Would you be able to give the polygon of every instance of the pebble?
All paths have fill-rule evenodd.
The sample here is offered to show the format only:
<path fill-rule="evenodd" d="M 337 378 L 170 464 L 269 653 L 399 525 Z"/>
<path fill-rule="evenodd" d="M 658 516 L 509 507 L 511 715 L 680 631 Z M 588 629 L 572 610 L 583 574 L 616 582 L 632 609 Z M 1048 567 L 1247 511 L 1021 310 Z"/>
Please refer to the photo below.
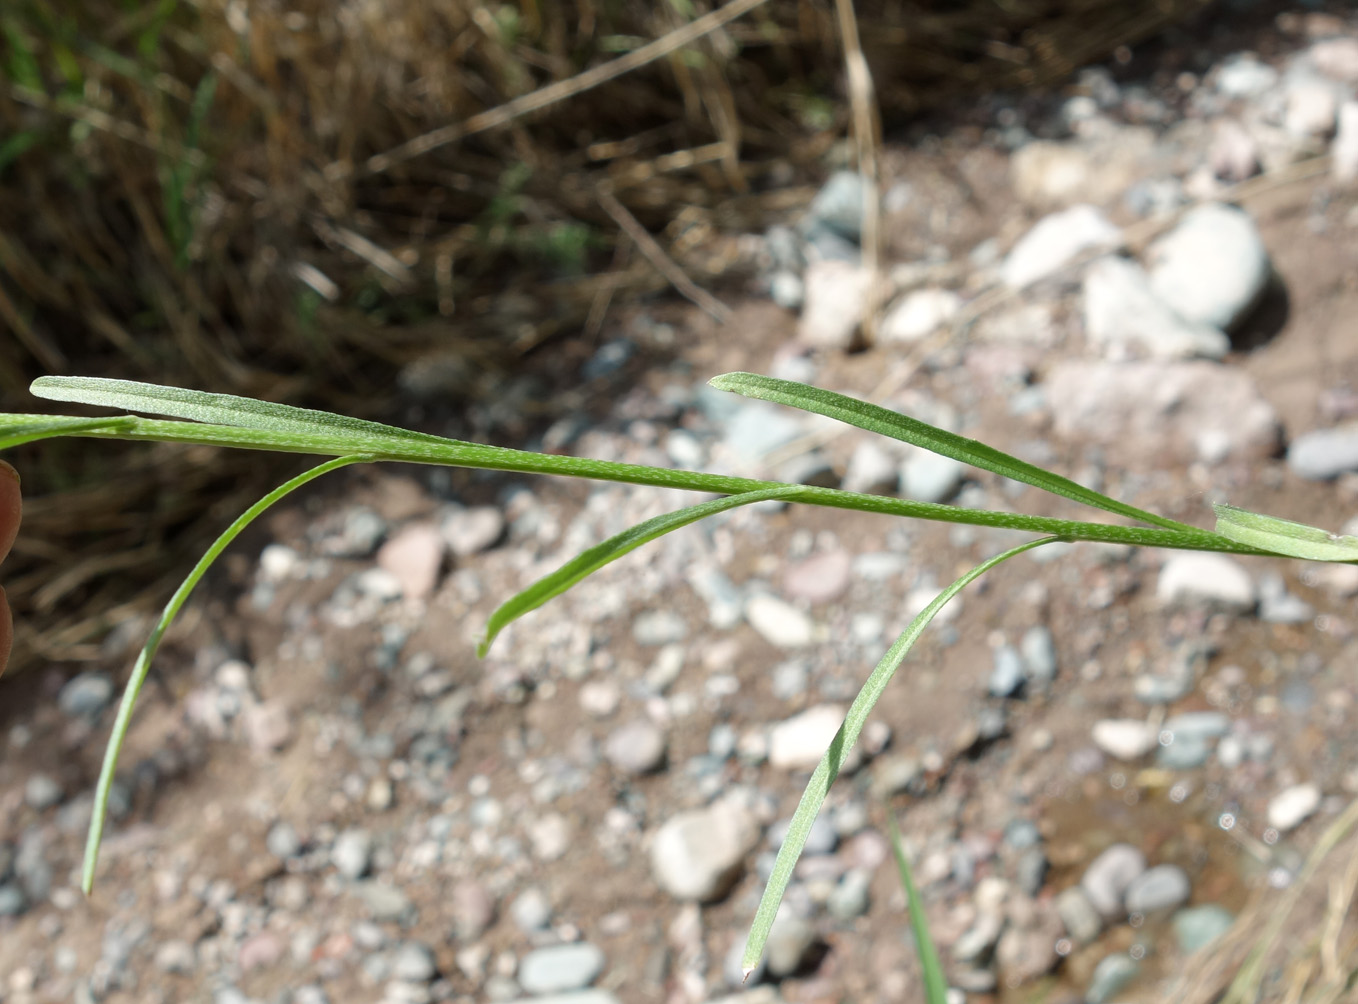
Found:
<path fill-rule="evenodd" d="M 24 800 L 32 808 L 38 812 L 59 804 L 65 795 L 60 784 L 47 774 L 36 773 L 29 776 L 24 787 Z"/>
<path fill-rule="evenodd" d="M 376 554 L 376 564 L 396 579 L 405 597 L 420 600 L 427 599 L 434 591 L 444 556 L 445 540 L 438 527 L 428 523 L 413 523 L 404 527 L 381 545 Z"/>
<path fill-rule="evenodd" d="M 1195 769 L 1204 765 L 1210 757 L 1211 747 L 1207 739 L 1199 736 L 1187 735 L 1175 735 L 1171 737 L 1167 734 L 1168 741 L 1163 741 L 1157 752 L 1156 759 L 1157 766 L 1173 770 L 1186 770 Z"/>
<path fill-rule="evenodd" d="M 1358 180 L 1358 100 L 1348 100 L 1341 105 L 1338 115 L 1338 124 L 1336 136 L 1331 146 L 1332 174 L 1335 181 L 1342 185 L 1349 185 Z"/>
<path fill-rule="evenodd" d="M 102 673 L 86 672 L 74 676 L 63 685 L 58 696 L 58 705 L 62 712 L 72 718 L 95 718 L 109 705 L 114 693 L 114 686 L 110 676 Z"/>
<path fill-rule="evenodd" d="M 738 408 L 723 422 L 723 441 L 725 448 L 741 460 L 750 464 L 761 464 L 767 455 L 801 436 L 805 431 L 802 419 L 789 410 L 761 401 L 748 401 L 739 404 Z"/>
<path fill-rule="evenodd" d="M 620 1004 L 619 1000 L 613 993 L 598 989 L 592 989 L 565 993 L 506 1000 L 503 1004 Z"/>
<path fill-rule="evenodd" d="M 1299 436 L 1289 445 L 1287 453 L 1287 464 L 1294 474 L 1308 480 L 1330 480 L 1350 471 L 1358 471 L 1358 421 L 1331 428 L 1316 430 Z"/>
<path fill-rule="evenodd" d="M 765 964 L 769 975 L 776 980 L 793 975 L 801 969 L 816 938 L 815 928 L 809 921 L 785 914 L 779 916 L 772 925 L 765 945 Z"/>
<path fill-rule="evenodd" d="M 434 979 L 437 974 L 437 966 L 433 951 L 423 943 L 410 941 L 400 944 L 395 951 L 391 964 L 391 976 L 396 979 L 414 983 L 426 983 Z"/>
<path fill-rule="evenodd" d="M 800 309 L 805 299 L 805 287 L 801 276 L 793 271 L 780 269 L 769 276 L 769 294 L 774 303 L 786 310 L 794 311 Z"/>
<path fill-rule="evenodd" d="M 1256 602 L 1255 586 L 1248 573 L 1240 563 L 1224 555 L 1208 552 L 1178 552 L 1169 557 L 1161 568 L 1156 591 L 1158 601 L 1165 606 L 1200 603 L 1231 612 L 1246 613 L 1254 609 Z"/>
<path fill-rule="evenodd" d="M 1268 804 L 1267 815 L 1269 825 L 1285 834 L 1299 825 L 1319 808 L 1322 798 L 1321 790 L 1315 784 L 1305 783 L 1287 788 L 1275 795 Z"/>
<path fill-rule="evenodd" d="M 193 972 L 196 965 L 196 956 L 193 946 L 184 940 L 172 939 L 161 944 L 156 948 L 153 958 L 155 967 L 162 972 L 172 974 L 187 974 Z"/>
<path fill-rule="evenodd" d="M 1024 894 L 1033 897 L 1037 896 L 1044 885 L 1050 864 L 1046 854 L 1041 847 L 1032 847 L 1022 854 L 1015 866 L 1015 883 Z"/>
<path fill-rule="evenodd" d="M 1085 994 L 1085 1004 L 1107 1004 L 1114 999 L 1137 978 L 1140 972 L 1140 965 L 1123 952 L 1107 956 L 1099 962 L 1095 969 Z"/>
<path fill-rule="evenodd" d="M 1005 284 L 1014 289 L 1024 288 L 1055 273 L 1082 253 L 1097 248 L 1114 249 L 1122 243 L 1122 232 L 1092 205 L 1078 205 L 1045 217 L 1032 227 L 1014 246 L 1001 266 L 1001 277 Z"/>
<path fill-rule="evenodd" d="M 0 885 L 0 917 L 11 916 L 16 916 L 24 912 L 27 907 L 27 901 L 23 892 L 17 884 L 7 882 Z"/>
<path fill-rule="evenodd" d="M 816 638 L 812 621 L 799 610 L 783 600 L 763 592 L 756 592 L 746 601 L 744 614 L 749 624 L 769 643 L 782 648 L 795 648 L 807 646 Z"/>
<path fill-rule="evenodd" d="M 1049 628 L 1043 625 L 1036 625 L 1027 629 L 1022 637 L 1019 648 L 1029 682 L 1037 692 L 1045 691 L 1055 678 L 1057 670 L 1057 659 L 1053 637 Z"/>
<path fill-rule="evenodd" d="M 1215 84 L 1217 91 L 1228 98 L 1243 99 L 1252 99 L 1260 97 L 1272 91 L 1279 83 L 1279 74 L 1273 67 L 1261 61 L 1251 53 L 1242 53 L 1230 57 L 1217 68 L 1215 75 Z"/>
<path fill-rule="evenodd" d="M 642 775 L 658 770 L 665 763 L 667 740 L 663 731 L 648 719 L 639 719 L 623 725 L 612 731 L 604 743 L 604 756 L 615 768 L 627 774 Z"/>
<path fill-rule="evenodd" d="M 266 837 L 266 849 L 275 857 L 281 860 L 286 860 L 295 856 L 301 851 L 302 845 L 301 839 L 293 825 L 285 821 L 278 821 L 270 829 Z"/>
<path fill-rule="evenodd" d="M 1260 394 L 1251 377 L 1239 369 L 1205 361 L 1164 361 L 1120 362 L 1067 359 L 1050 367 L 1045 387 L 1056 433 L 1066 439 L 1115 450 L 1119 463 L 1131 469 L 1138 465 L 1154 470 L 1173 460 L 1218 463 L 1228 459 L 1263 460 L 1275 454 L 1282 430 L 1276 410 Z"/>
<path fill-rule="evenodd" d="M 945 503 L 955 495 L 962 483 L 967 466 L 960 461 L 926 450 L 918 450 L 908 457 L 900 469 L 900 492 L 904 497 L 927 503 Z"/>
<path fill-rule="evenodd" d="M 1172 923 L 1179 949 L 1184 955 L 1192 954 L 1225 934 L 1234 923 L 1234 915 L 1223 907 L 1213 904 L 1208 904 L 1179 910 L 1174 916 Z"/>
<path fill-rule="evenodd" d="M 494 921 L 496 906 L 495 898 L 483 883 L 473 879 L 464 879 L 455 883 L 450 891 L 449 901 L 455 935 L 460 941 L 472 942 L 479 938 Z"/>
<path fill-rule="evenodd" d="M 788 770 L 809 770 L 814 768 L 820 761 L 843 722 L 846 708 L 838 704 L 822 704 L 811 708 L 779 723 L 770 730 L 768 760 L 773 767 Z"/>
<path fill-rule="evenodd" d="M 520 986 L 530 994 L 549 994 L 583 989 L 591 984 L 603 969 L 605 962 L 604 952 L 595 945 L 582 942 L 544 947 L 530 952 L 520 961 L 517 976 Z"/>
<path fill-rule="evenodd" d="M 1171 231 L 1155 241 L 1147 251 L 1150 285 L 1156 296 L 1183 319 L 1194 324 L 1211 326 L 1226 331 L 1239 324 L 1260 300 L 1271 278 L 1272 267 L 1260 234 L 1248 212 L 1221 203 L 1208 203 L 1190 210 Z"/>
<path fill-rule="evenodd" d="M 921 340 L 951 321 L 962 307 L 962 298 L 950 290 L 931 288 L 913 290 L 900 298 L 885 314 L 878 326 L 878 339 L 885 344 L 909 344 Z"/>
<path fill-rule="evenodd" d="M 845 873 L 826 901 L 826 911 L 834 918 L 843 921 L 851 920 L 867 913 L 870 905 L 871 872 L 861 869 L 853 869 Z"/>
<path fill-rule="evenodd" d="M 874 440 L 863 440 L 858 443 L 849 459 L 843 481 L 844 490 L 853 492 L 877 494 L 889 493 L 895 490 L 899 481 L 898 461 Z"/>
<path fill-rule="evenodd" d="M 291 721 L 287 706 L 280 700 L 271 700 L 254 704 L 246 708 L 241 720 L 244 733 L 250 748 L 258 753 L 271 753 L 283 749 L 291 741 L 293 734 Z"/>
<path fill-rule="evenodd" d="M 1176 741 L 1183 739 L 1201 741 L 1221 738 L 1230 731 L 1231 723 L 1228 716 L 1221 712 L 1204 711 L 1185 713 L 1173 716 L 1163 723 L 1162 733 L 1168 733 Z"/>
<path fill-rule="evenodd" d="M 1125 896 L 1126 909 L 1131 913 L 1149 914 L 1178 907 L 1189 900 L 1191 892 L 1191 883 L 1186 873 L 1174 864 L 1162 864 L 1149 869 L 1136 878 L 1127 888 Z"/>
<path fill-rule="evenodd" d="M 552 913 L 550 901 L 542 889 L 535 886 L 529 886 L 518 894 L 510 905 L 509 912 L 512 921 L 523 934 L 530 934 L 545 929 L 550 921 Z"/>
<path fill-rule="evenodd" d="M 804 300 L 798 326 L 798 340 L 814 348 L 844 350 L 852 348 L 856 343 L 867 291 L 872 280 L 871 271 L 855 263 L 839 260 L 821 260 L 810 264 L 803 276 Z"/>
<path fill-rule="evenodd" d="M 363 904 L 372 920 L 379 922 L 392 922 L 407 923 L 414 915 L 414 907 L 410 900 L 402 890 L 390 883 L 379 881 L 361 881 L 354 884 L 352 891 Z"/>
<path fill-rule="evenodd" d="M 852 556 L 841 547 L 819 552 L 789 566 L 782 578 L 783 593 L 790 598 L 816 605 L 831 603 L 844 595 L 851 583 Z"/>
<path fill-rule="evenodd" d="M 816 817 L 808 832 L 802 853 L 809 856 L 828 855 L 834 852 L 838 844 L 839 835 L 834 825 L 824 813 Z M 766 839 L 770 847 L 776 850 L 780 849 L 791 826 L 791 816 L 774 823 L 769 829 Z"/>
<path fill-rule="evenodd" d="M 1283 125 L 1286 132 L 1299 139 L 1324 139 L 1334 131 L 1339 99 L 1332 83 L 1308 74 L 1294 73 L 1288 75 L 1284 95 L 1285 106 Z"/>
<path fill-rule="evenodd" d="M 1107 256 L 1092 264 L 1085 276 L 1083 291 L 1083 314 L 1086 337 L 1108 355 L 1125 355 L 1129 349 L 1159 358 L 1222 358 L 1230 348 L 1229 339 L 1222 331 L 1209 325 L 1188 321 L 1181 317 L 1152 291 L 1150 278 L 1138 264 L 1120 257 Z"/>
<path fill-rule="evenodd" d="M 367 874 L 371 865 L 373 849 L 373 839 L 370 833 L 363 829 L 349 829 L 340 834 L 331 850 L 331 861 L 342 876 L 351 880 L 356 880 Z"/>
<path fill-rule="evenodd" d="M 758 841 L 760 828 L 753 814 L 747 809 L 731 800 L 720 800 L 705 808 L 678 813 L 659 827 L 651 844 L 651 868 L 657 883 L 670 895 L 681 900 L 712 902 L 722 897 L 740 874 L 745 858 Z"/>
<path fill-rule="evenodd" d="M 677 613 L 669 610 L 649 610 L 638 614 L 633 621 L 633 637 L 638 644 L 650 647 L 657 647 L 682 641 L 687 636 L 688 627 L 683 617 Z"/>
<path fill-rule="evenodd" d="M 464 558 L 484 551 L 496 544 L 504 536 L 505 522 L 502 513 L 496 507 L 482 506 L 455 510 L 444 517 L 440 525 L 440 532 L 449 551 L 457 558 Z"/>
<path fill-rule="evenodd" d="M 1145 871 L 1147 866 L 1145 857 L 1141 850 L 1129 844 L 1119 843 L 1109 847 L 1091 862 L 1081 879 L 1081 887 L 1093 907 L 1105 918 L 1114 919 L 1125 916 L 1124 896 L 1128 887 Z"/>
<path fill-rule="evenodd" d="M 952 947 L 952 955 L 957 961 L 965 963 L 976 963 L 989 957 L 999 939 L 1004 927 L 1004 918 L 996 913 L 983 912 L 977 918 L 973 925 L 959 937 Z"/>
<path fill-rule="evenodd" d="M 581 686 L 578 697 L 579 707 L 587 714 L 595 718 L 606 718 L 615 713 L 621 701 L 622 694 L 620 686 L 614 680 L 590 680 Z"/>
<path fill-rule="evenodd" d="M 818 224 L 856 244 L 861 242 L 866 185 L 863 177 L 856 172 L 839 171 L 831 175 L 814 198 L 801 225 L 804 230 Z"/>
<path fill-rule="evenodd" d="M 991 696 L 999 698 L 1011 698 L 1019 696 L 1025 685 L 1027 680 L 1022 659 L 1018 650 L 1010 645 L 1001 645 L 993 652 L 993 666 L 988 683 L 988 691 Z"/>
<path fill-rule="evenodd" d="M 1102 918 L 1080 886 L 1073 886 L 1063 891 L 1055 897 L 1053 905 L 1064 926 L 1069 937 L 1079 945 L 1091 944 L 1098 936 L 1102 929 Z"/>

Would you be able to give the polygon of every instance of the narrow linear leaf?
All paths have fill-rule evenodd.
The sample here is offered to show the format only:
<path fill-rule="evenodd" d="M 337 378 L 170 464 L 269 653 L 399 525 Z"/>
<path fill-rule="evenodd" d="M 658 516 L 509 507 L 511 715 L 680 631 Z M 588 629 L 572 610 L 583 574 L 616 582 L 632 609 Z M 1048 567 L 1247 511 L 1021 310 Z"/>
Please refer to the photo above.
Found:
<path fill-rule="evenodd" d="M 914 882 L 905 853 L 898 825 L 894 813 L 889 810 L 887 814 L 889 835 L 899 875 L 906 892 L 912 931 L 923 973 L 926 1001 L 930 1004 L 947 1004 L 948 984 L 935 946 L 930 933 L 922 902 Z"/>
<path fill-rule="evenodd" d="M 257 517 L 286 495 L 325 474 L 350 464 L 371 462 L 371 456 L 358 455 L 332 459 L 297 476 L 267 494 L 238 517 L 214 542 L 174 593 L 139 654 L 125 689 L 105 752 L 97 785 L 84 855 L 81 885 L 86 895 L 91 894 L 107 812 L 110 790 L 137 699 L 162 638 L 203 576 L 228 545 Z"/>
<path fill-rule="evenodd" d="M 1072 500 L 1153 525 L 1176 530 L 1198 530 L 1189 525 L 1154 514 L 1111 498 L 982 443 L 938 428 L 886 408 L 830 391 L 791 381 L 744 372 L 732 372 L 715 377 L 708 383 L 715 388 L 800 409 L 911 444 Z"/>
<path fill-rule="evenodd" d="M 1339 562 L 1358 562 L 1358 537 L 1333 534 L 1319 528 L 1257 513 L 1224 504 L 1213 504 L 1217 519 L 1216 532 L 1233 541 L 1288 556 L 1310 560 Z"/>
<path fill-rule="evenodd" d="M 540 579 L 505 602 L 492 613 L 478 647 L 478 656 L 484 658 L 498 633 L 510 623 L 566 591 L 583 579 L 638 547 L 670 532 L 721 512 L 749 504 L 775 499 L 788 499 L 802 490 L 795 486 L 784 486 L 733 495 L 688 507 L 647 520 L 585 551 L 555 571 Z"/>
<path fill-rule="evenodd" d="M 319 410 L 307 409 L 232 395 L 212 393 L 120 379 L 72 376 L 44 376 L 33 381 L 29 391 L 41 398 L 168 416 L 203 423 L 280 432 L 317 433 L 356 433 L 361 435 L 440 443 L 455 442 L 444 438 L 374 422 L 351 418 Z"/>
<path fill-rule="evenodd" d="M 131 418 L 86 418 L 63 416 L 24 415 L 0 415 L 0 451 L 33 441 L 91 431 L 108 432 L 112 433 L 129 429 L 132 423 Z"/>
<path fill-rule="evenodd" d="M 844 758 L 857 740 L 870 713 L 905 656 L 927 626 L 946 603 L 970 583 L 1001 562 L 1037 547 L 1063 538 L 1045 537 L 1016 546 L 977 565 L 949 585 L 916 616 L 887 651 L 867 679 L 847 711 L 844 721 L 808 782 L 776 859 L 751 927 L 742 961 L 742 967 L 747 976 L 758 964 L 781 901 L 814 821 L 837 775 Z"/>

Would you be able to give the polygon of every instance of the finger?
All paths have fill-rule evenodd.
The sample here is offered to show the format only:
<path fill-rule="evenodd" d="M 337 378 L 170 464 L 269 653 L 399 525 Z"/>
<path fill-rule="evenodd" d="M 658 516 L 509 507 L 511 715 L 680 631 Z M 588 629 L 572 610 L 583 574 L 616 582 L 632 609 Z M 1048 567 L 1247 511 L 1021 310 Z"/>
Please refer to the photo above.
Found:
<path fill-rule="evenodd" d="M 13 634 L 12 615 L 3 588 L 0 588 L 0 676 L 5 671 L 12 648 Z"/>
<path fill-rule="evenodd" d="M 5 461 L 0 461 L 0 562 L 7 556 L 18 533 L 22 510 L 19 473 Z"/>

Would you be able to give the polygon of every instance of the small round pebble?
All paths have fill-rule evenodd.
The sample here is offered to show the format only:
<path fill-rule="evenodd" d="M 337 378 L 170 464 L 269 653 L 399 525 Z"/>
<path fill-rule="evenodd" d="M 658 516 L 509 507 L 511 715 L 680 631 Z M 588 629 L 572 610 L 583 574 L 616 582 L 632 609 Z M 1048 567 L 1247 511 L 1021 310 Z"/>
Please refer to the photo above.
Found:
<path fill-rule="evenodd" d="M 1190 880 L 1184 871 L 1176 865 L 1162 864 L 1148 870 L 1139 876 L 1128 886 L 1125 896 L 1126 909 L 1132 913 L 1148 914 L 1177 907 L 1187 901 L 1191 893 Z"/>
<path fill-rule="evenodd" d="M 62 688 L 58 696 L 58 705 L 62 712 L 73 718 L 94 718 L 107 707 L 113 697 L 114 689 L 112 681 L 107 674 L 90 672 L 79 674 L 68 681 Z"/>
<path fill-rule="evenodd" d="M 1111 918 L 1125 915 L 1124 896 L 1127 889 L 1146 869 L 1146 859 L 1141 850 L 1129 844 L 1119 843 L 1109 847 L 1090 863 L 1081 880 L 1081 885 L 1090 902 L 1104 917 Z"/>
<path fill-rule="evenodd" d="M 605 958 L 601 949 L 589 943 L 577 943 L 551 946 L 534 950 L 522 958 L 518 968 L 518 982 L 527 993 L 538 995 L 578 990 L 588 986 L 595 980 L 604 967 Z"/>
<path fill-rule="evenodd" d="M 292 824 L 285 821 L 279 821 L 271 827 L 266 837 L 266 847 L 271 854 L 281 860 L 285 860 L 295 856 L 300 852 L 302 844 L 300 838 Z"/>
<path fill-rule="evenodd" d="M 658 770 L 665 761 L 667 741 L 664 732 L 649 720 L 639 719 L 620 726 L 610 734 L 604 744 L 604 755 L 615 768 L 627 774 L 642 775 Z"/>
<path fill-rule="evenodd" d="M 1282 832 L 1287 832 L 1297 827 L 1319 807 L 1323 795 L 1316 785 L 1307 783 L 1293 786 L 1280 792 L 1270 800 L 1267 813 L 1269 825 Z"/>
<path fill-rule="evenodd" d="M 521 932 L 529 934 L 545 929 L 550 921 L 552 912 L 550 901 L 543 890 L 535 886 L 530 886 L 518 894 L 510 905 L 509 912 L 512 921 Z"/>
<path fill-rule="evenodd" d="M 24 792 L 25 802 L 32 808 L 38 811 L 42 811 L 59 803 L 65 795 L 61 786 L 56 780 L 45 774 L 32 774 L 25 783 Z"/>
<path fill-rule="evenodd" d="M 418 942 L 404 942 L 396 949 L 391 966 L 391 976 L 397 979 L 415 983 L 427 983 L 437 975 L 437 967 L 432 950 L 425 944 Z"/>
<path fill-rule="evenodd" d="M 354 881 L 366 875 L 370 868 L 373 848 L 372 835 L 363 829 L 351 829 L 343 832 L 336 840 L 331 852 L 331 860 L 341 875 Z"/>
<path fill-rule="evenodd" d="M 1179 949 L 1185 954 L 1190 954 L 1205 946 L 1224 934 L 1232 927 L 1235 917 L 1230 911 L 1215 903 L 1181 910 L 1174 915 L 1172 924 Z"/>

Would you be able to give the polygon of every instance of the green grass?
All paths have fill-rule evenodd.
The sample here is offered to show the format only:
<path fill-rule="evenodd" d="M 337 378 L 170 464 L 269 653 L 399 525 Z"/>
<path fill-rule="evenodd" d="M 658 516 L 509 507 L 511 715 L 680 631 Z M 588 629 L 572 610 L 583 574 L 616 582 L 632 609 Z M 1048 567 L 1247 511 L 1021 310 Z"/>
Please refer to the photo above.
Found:
<path fill-rule="evenodd" d="M 667 487 L 722 496 L 646 521 L 590 549 L 505 602 L 490 617 L 479 650 L 484 655 L 500 630 L 621 556 L 676 529 L 733 508 L 770 499 L 892 515 L 1027 531 L 1035 537 L 975 566 L 942 591 L 902 632 L 867 678 L 806 787 L 752 923 L 743 961 L 747 971 L 756 965 L 809 830 L 867 718 L 892 677 L 931 620 L 959 591 L 994 567 L 1028 550 L 1056 541 L 1093 541 L 1330 561 L 1358 562 L 1358 539 L 1225 506 L 1217 506 L 1216 530 L 1204 530 L 1128 505 L 980 443 L 854 398 L 787 381 L 735 372 L 712 380 L 713 387 L 815 413 L 924 448 L 1131 521 L 1128 526 L 923 503 L 816 487 L 518 451 L 447 439 L 368 421 L 226 395 L 100 378 L 43 377 L 31 386 L 38 397 L 161 416 L 147 419 L 126 414 L 104 419 L 0 414 L 0 447 L 58 436 L 175 442 L 292 452 L 334 457 L 270 492 L 229 526 L 183 581 L 139 656 L 119 708 L 101 772 L 82 875 L 83 889 L 92 889 L 111 783 L 136 700 L 162 635 L 212 563 L 245 526 L 289 493 L 330 471 L 349 464 L 397 461 L 565 476 Z M 892 832 L 930 1002 L 940 1001 L 946 988 L 897 836 Z"/>

